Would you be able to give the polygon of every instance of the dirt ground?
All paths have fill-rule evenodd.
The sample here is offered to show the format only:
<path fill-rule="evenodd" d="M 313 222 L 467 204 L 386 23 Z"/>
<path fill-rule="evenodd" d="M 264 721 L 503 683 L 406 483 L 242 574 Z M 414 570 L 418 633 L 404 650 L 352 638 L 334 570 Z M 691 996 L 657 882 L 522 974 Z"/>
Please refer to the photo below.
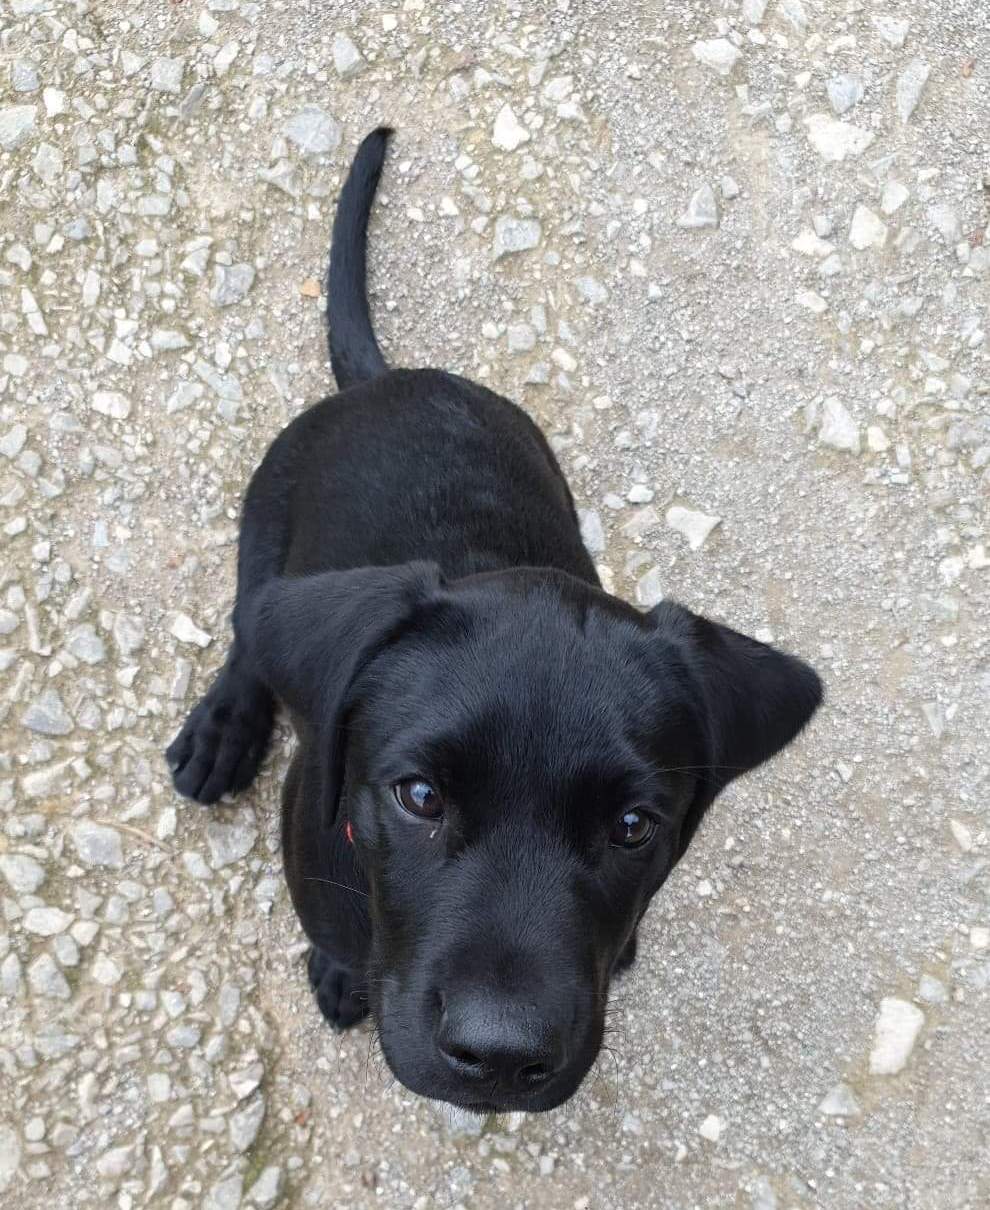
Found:
<path fill-rule="evenodd" d="M 819 0 L 438 2 L 1 0 L 0 50 L 0 1201 L 21 1208 L 240 1207 L 844 1210 L 973 1210 L 990 1205 L 990 592 L 990 226 L 990 38 L 985 0 Z M 367 1028 L 337 1037 L 321 1022 L 304 978 L 303 943 L 281 877 L 276 804 L 291 742 L 286 726 L 258 784 L 233 803 L 205 811 L 174 796 L 161 752 L 223 658 L 232 596 L 239 496 L 280 426 L 331 388 L 318 297 L 335 196 L 357 139 L 382 120 L 398 128 L 372 227 L 372 297 L 381 343 L 392 364 L 445 366 L 518 399 L 546 430 L 572 483 L 605 585 L 643 606 L 669 596 L 810 658 L 827 682 L 828 704 L 794 748 L 726 793 L 648 915 L 636 967 L 615 989 L 615 1030 L 593 1075 L 570 1105 L 546 1116 L 453 1125 L 386 1076 Z"/>

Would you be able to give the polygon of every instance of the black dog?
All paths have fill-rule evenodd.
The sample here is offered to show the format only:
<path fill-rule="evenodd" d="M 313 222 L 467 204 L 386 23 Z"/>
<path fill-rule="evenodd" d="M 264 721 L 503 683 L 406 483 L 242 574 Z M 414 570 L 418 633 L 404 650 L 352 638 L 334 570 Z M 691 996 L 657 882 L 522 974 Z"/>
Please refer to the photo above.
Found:
<path fill-rule="evenodd" d="M 599 1052 L 610 978 L 635 958 L 636 927 L 652 897 L 689 845 L 708 806 L 731 779 L 767 760 L 796 736 L 821 702 L 819 677 L 803 662 L 667 602 L 645 615 L 603 591 L 581 539 L 570 490 L 542 433 L 516 405 L 467 380 L 436 370 L 388 370 L 372 332 L 365 287 L 365 231 L 390 132 L 382 128 L 362 142 L 338 202 L 327 281 L 331 363 L 341 392 L 304 412 L 277 437 L 249 486 L 243 505 L 233 643 L 223 669 L 167 752 L 178 791 L 205 804 L 249 785 L 265 753 L 277 697 L 289 706 L 299 742 L 283 791 L 284 864 L 295 908 L 312 942 L 309 974 L 323 1015 L 342 1028 L 373 1012 L 390 1068 L 411 1091 L 479 1111 L 550 1109 L 572 1096 Z"/>

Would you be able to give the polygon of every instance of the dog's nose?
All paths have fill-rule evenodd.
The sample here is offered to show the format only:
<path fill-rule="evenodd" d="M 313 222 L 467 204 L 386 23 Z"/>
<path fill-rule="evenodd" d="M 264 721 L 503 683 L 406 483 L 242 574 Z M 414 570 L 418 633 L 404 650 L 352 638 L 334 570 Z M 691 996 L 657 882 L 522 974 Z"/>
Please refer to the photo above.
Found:
<path fill-rule="evenodd" d="M 559 1032 L 537 1009 L 520 1002 L 474 992 L 463 994 L 441 994 L 437 1045 L 446 1063 L 463 1079 L 493 1085 L 504 1091 L 521 1092 L 535 1089 L 549 1080 L 564 1066 L 566 1057 L 564 1044 Z"/>

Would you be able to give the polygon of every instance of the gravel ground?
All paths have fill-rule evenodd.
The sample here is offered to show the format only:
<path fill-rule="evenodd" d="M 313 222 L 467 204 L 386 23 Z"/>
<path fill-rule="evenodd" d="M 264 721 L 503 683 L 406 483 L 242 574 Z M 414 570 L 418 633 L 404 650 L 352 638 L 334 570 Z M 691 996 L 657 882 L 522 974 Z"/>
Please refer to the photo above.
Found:
<path fill-rule="evenodd" d="M 990 677 L 990 368 L 988 362 L 990 46 L 985 3 L 834 0 L 540 0 L 529 3 L 345 2 L 3 0 L 0 6 L 0 672 L 0 1201 L 20 1207 L 583 1207 L 922 1208 L 990 1205 L 990 846 L 987 826 Z M 312 1003 L 278 857 L 277 799 L 291 741 L 284 725 L 262 778 L 237 802 L 204 812 L 173 795 L 161 752 L 222 658 L 232 597 L 238 497 L 270 439 L 329 385 L 318 294 L 335 195 L 358 137 L 383 119 L 398 127 L 373 225 L 373 298 L 382 344 L 394 364 L 441 364 L 517 397 L 547 430 L 572 481 L 605 584 L 646 606 L 665 594 L 808 656 L 827 680 L 830 701 L 795 749 L 727 792 L 647 917 L 637 967 L 618 987 L 611 1047 L 573 1103 L 549 1115 L 455 1128 L 386 1077 L 368 1029 L 334 1037 Z"/>

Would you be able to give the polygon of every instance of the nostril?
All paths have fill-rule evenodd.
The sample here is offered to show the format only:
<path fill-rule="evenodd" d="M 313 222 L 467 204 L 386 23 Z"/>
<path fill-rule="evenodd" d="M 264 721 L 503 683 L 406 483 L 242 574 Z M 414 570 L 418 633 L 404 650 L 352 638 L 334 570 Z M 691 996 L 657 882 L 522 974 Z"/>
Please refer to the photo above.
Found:
<path fill-rule="evenodd" d="M 534 1085 L 546 1081 L 553 1073 L 550 1067 L 540 1062 L 534 1062 L 521 1067 L 517 1074 L 518 1082 L 523 1085 Z"/>
<path fill-rule="evenodd" d="M 442 1048 L 445 1054 L 459 1064 L 480 1070 L 486 1067 L 484 1060 L 478 1055 L 467 1048 L 455 1045 L 449 1045 Z"/>

